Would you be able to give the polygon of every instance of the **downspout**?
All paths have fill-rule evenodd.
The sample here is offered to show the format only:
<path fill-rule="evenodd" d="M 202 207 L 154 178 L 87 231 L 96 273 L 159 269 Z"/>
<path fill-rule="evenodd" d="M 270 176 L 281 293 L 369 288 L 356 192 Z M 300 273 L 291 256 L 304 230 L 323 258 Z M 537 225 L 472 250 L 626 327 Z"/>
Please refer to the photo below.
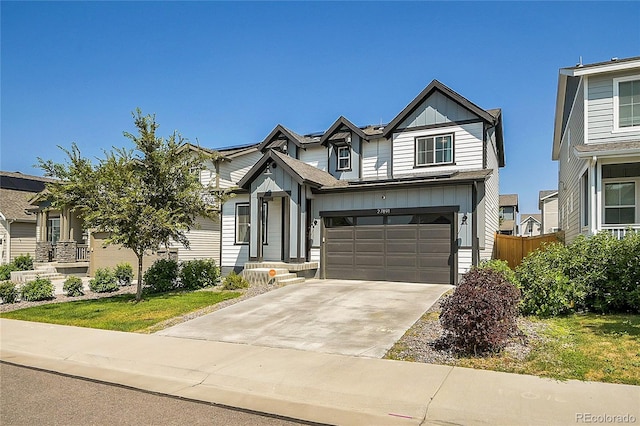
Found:
<path fill-rule="evenodd" d="M 477 192 L 477 183 L 475 180 L 472 185 L 472 224 L 472 265 L 477 267 L 479 259 L 479 240 L 477 235 L 478 231 L 477 214 L 477 205 L 478 199 Z"/>
<path fill-rule="evenodd" d="M 590 209 L 590 234 L 592 235 L 598 232 L 600 225 L 598 215 L 598 211 L 600 203 L 598 196 L 600 190 L 598 182 L 597 163 L 597 156 L 593 156 L 590 161 L 590 166 L 589 164 L 590 171 L 589 175 L 593 178 L 590 187 L 590 192 L 591 202 L 589 207 Z"/>

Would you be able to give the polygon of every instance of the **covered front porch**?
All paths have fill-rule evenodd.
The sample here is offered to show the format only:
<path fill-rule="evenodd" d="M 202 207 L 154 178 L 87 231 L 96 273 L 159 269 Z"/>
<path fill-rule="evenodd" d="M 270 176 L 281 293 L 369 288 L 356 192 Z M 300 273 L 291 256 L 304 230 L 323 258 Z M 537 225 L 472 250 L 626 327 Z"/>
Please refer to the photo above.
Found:
<path fill-rule="evenodd" d="M 625 150 L 615 149 L 621 147 L 611 147 L 605 151 L 603 146 L 599 152 L 588 146 L 582 152 L 578 151 L 579 156 L 587 160 L 587 164 L 580 178 L 580 225 L 582 234 L 594 234 L 601 231 L 608 231 L 621 240 L 628 232 L 635 232 L 640 231 L 640 147 Z"/>
<path fill-rule="evenodd" d="M 89 233 L 83 229 L 81 221 L 76 214 L 68 209 L 54 209 L 42 202 L 37 210 L 36 244 L 35 263 L 54 263 L 61 268 L 88 267 L 90 258 Z"/>

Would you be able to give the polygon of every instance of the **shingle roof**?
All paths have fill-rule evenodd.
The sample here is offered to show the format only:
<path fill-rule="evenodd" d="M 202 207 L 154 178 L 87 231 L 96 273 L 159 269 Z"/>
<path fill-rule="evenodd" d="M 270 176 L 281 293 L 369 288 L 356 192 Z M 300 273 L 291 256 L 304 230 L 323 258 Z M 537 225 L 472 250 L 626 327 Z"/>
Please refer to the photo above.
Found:
<path fill-rule="evenodd" d="M 8 220 L 24 222 L 36 222 L 36 216 L 27 212 L 25 209 L 32 208 L 30 201 L 34 194 L 33 192 L 24 191 L 2 188 L 0 188 L 0 213 Z"/>
<path fill-rule="evenodd" d="M 0 171 L 0 188 L 31 192 L 31 193 L 43 191 L 45 187 L 45 183 L 55 182 L 55 179 L 39 176 L 28 175 L 18 172 L 12 172 Z"/>
<path fill-rule="evenodd" d="M 593 153 L 611 151 L 634 151 L 636 150 L 640 151 L 640 141 L 628 141 L 624 142 L 614 142 L 591 144 L 577 145 L 574 149 L 579 153 Z"/>
<path fill-rule="evenodd" d="M 552 190 L 543 190 L 539 191 L 539 200 L 541 200 L 549 196 L 555 194 L 553 193 L 558 193 L 558 190 L 556 189 Z"/>
<path fill-rule="evenodd" d="M 526 222 L 525 221 L 530 217 L 534 219 L 538 222 L 541 223 L 541 214 L 537 213 L 531 214 L 526 214 L 522 213 L 521 212 L 520 217 L 521 218 L 520 223 Z"/>
<path fill-rule="evenodd" d="M 499 195 L 499 206 L 517 206 L 518 204 L 518 194 L 502 194 L 504 195 Z"/>

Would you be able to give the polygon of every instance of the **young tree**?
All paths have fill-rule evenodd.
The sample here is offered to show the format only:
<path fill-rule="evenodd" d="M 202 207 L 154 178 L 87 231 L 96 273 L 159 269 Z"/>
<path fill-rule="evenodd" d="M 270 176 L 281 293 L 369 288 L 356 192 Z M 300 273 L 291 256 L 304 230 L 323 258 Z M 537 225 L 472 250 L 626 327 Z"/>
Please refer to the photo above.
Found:
<path fill-rule="evenodd" d="M 188 248 L 190 244 L 185 233 L 196 225 L 197 217 L 216 218 L 217 211 L 209 200 L 214 196 L 220 206 L 227 194 L 203 186 L 193 171 L 199 169 L 207 157 L 217 161 L 219 154 L 205 154 L 200 150 L 191 150 L 183 137 L 176 132 L 166 139 L 156 136 L 157 125 L 154 115 L 144 115 L 139 108 L 133 115 L 138 134 L 124 133 L 135 145 L 135 150 L 115 149 L 105 153 L 105 158 L 99 160 L 95 165 L 81 155 L 77 146 L 73 144 L 71 150 L 63 150 L 68 158 L 64 164 L 38 158 L 39 166 L 50 176 L 59 180 L 47 186 L 54 207 L 65 207 L 77 212 L 86 228 L 109 234 L 106 244 L 120 244 L 134 252 L 138 260 L 138 280 L 136 300 L 141 300 L 142 290 L 142 263 L 145 253 L 156 251 L 161 247 L 168 247 L 170 241 L 175 241 Z"/>

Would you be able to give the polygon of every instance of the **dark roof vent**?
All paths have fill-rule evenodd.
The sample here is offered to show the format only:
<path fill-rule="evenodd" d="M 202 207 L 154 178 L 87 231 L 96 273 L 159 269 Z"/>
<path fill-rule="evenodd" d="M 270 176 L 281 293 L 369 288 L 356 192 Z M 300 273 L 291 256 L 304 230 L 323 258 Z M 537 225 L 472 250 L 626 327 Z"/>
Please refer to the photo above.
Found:
<path fill-rule="evenodd" d="M 611 60 L 613 62 L 618 60 L 618 57 L 612 57 Z"/>

